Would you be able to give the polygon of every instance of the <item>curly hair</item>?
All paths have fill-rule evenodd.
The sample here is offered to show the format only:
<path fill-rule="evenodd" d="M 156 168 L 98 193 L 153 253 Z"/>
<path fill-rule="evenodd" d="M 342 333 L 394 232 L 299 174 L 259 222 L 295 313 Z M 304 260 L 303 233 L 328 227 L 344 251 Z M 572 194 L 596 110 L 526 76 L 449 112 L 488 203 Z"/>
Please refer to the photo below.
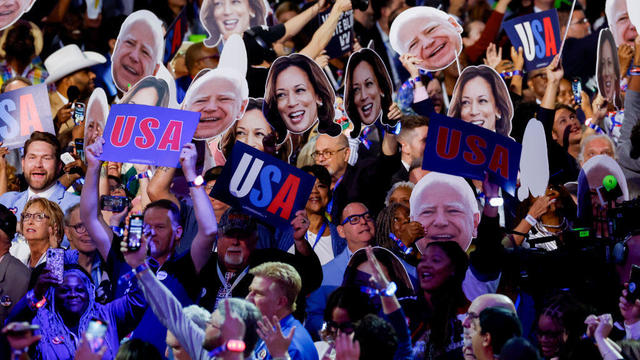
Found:
<path fill-rule="evenodd" d="M 288 130 L 277 107 L 276 91 L 275 90 L 277 79 L 281 72 L 292 66 L 298 67 L 307 75 L 313 87 L 316 94 L 322 100 L 322 105 L 318 105 L 318 132 L 336 136 L 341 133 L 341 126 L 334 122 L 335 110 L 334 108 L 335 96 L 332 86 L 321 68 L 311 59 L 304 55 L 296 53 L 288 56 L 279 57 L 272 65 L 268 74 L 266 85 L 263 112 L 269 123 L 273 126 L 276 131 L 278 144 L 283 142 L 287 134 Z"/>
<path fill-rule="evenodd" d="M 409 215 L 409 208 L 403 204 L 397 203 L 393 203 L 382 210 L 378 215 L 376 220 L 375 241 L 377 245 L 393 251 L 399 246 L 389 238 L 389 233 L 393 232 L 393 225 L 396 212 L 400 209 L 405 209 Z"/>
<path fill-rule="evenodd" d="M 495 106 L 499 111 L 501 115 L 496 121 L 495 128 L 495 132 L 505 136 L 509 136 L 511 129 L 511 121 L 514 111 L 509 92 L 505 83 L 495 70 L 485 65 L 478 66 L 468 66 L 462 72 L 455 86 L 451 104 L 448 112 L 448 116 L 461 119 L 462 101 L 462 93 L 467 83 L 475 78 L 480 77 L 484 79 L 490 86 L 494 98 L 496 102 Z"/>

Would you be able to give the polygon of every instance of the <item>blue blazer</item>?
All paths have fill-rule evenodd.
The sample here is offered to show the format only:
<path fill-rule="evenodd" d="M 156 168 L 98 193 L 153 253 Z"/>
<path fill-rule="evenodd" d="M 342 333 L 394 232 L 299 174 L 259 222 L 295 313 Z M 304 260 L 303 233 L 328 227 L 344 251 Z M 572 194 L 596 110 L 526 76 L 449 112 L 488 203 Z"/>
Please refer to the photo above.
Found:
<path fill-rule="evenodd" d="M 10 209 L 16 216 L 19 222 L 20 216 L 26 204 L 28 196 L 28 190 L 21 192 L 8 192 L 0 196 L 0 203 Z M 48 200 L 52 201 L 58 204 L 64 213 L 71 207 L 80 202 L 80 197 L 69 192 L 58 182 L 56 182 L 54 191 Z"/>

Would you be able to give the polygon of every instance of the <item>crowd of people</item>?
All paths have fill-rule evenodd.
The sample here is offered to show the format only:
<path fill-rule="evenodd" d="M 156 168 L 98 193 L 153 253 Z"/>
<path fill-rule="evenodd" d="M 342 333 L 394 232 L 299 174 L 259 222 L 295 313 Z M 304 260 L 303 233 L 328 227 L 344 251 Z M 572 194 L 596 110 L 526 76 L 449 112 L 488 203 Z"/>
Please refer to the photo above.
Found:
<path fill-rule="evenodd" d="M 626 0 L 366 0 L 99 0 L 0 0 L 0 93 L 46 86 L 50 113 L 54 132 L 33 130 L 24 144 L 0 146 L 0 359 L 195 359 L 350 359 L 640 359 L 640 127 L 640 36 L 635 26 L 640 9 Z M 246 209 L 217 199 L 213 189 L 230 164 L 238 142 L 314 177 L 309 195 L 283 225 L 270 222 Z M 180 146 L 178 166 L 103 160 L 107 143 L 121 140 L 102 136 L 130 125 L 106 120 L 113 104 L 131 104 L 185 110 L 200 114 L 193 140 Z M 483 179 L 462 177 L 455 167 L 436 173 L 425 158 L 431 119 L 469 122 L 523 148 L 517 190 L 511 191 L 487 170 Z M 531 49 L 516 48 L 504 28 L 507 20 L 551 10 L 557 14 L 559 26 L 554 58 L 538 68 L 529 67 Z M 230 196 L 247 191 L 247 180 L 218 191 Z M 553 37 L 553 30 L 534 28 L 536 41 Z M 480 137 L 467 161 L 476 161 L 484 140 Z M 0 118 L 15 110 L 1 101 Z M 0 136 L 6 143 L 12 130 L 1 127 Z M 438 153 L 451 154 L 451 145 Z M 148 132 L 161 126 L 151 122 Z"/>

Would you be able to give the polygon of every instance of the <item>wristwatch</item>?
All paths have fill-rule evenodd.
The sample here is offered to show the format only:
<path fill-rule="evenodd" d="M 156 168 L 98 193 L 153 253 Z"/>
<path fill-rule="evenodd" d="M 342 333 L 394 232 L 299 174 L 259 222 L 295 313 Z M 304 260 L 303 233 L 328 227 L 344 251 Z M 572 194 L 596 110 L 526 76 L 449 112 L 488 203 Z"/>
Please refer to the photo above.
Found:
<path fill-rule="evenodd" d="M 204 182 L 203 176 L 199 175 L 193 180 L 195 181 L 188 181 L 187 183 L 189 187 L 201 187 Z"/>

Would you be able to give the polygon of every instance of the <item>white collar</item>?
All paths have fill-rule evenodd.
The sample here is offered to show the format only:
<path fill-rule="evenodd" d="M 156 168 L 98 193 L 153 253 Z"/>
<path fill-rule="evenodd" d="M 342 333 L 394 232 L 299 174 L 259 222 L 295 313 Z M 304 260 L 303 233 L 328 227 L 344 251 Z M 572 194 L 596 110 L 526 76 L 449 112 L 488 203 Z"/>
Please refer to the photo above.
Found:
<path fill-rule="evenodd" d="M 69 102 L 68 98 L 63 95 L 58 91 L 56 91 L 56 93 L 61 100 L 62 100 L 63 104 L 65 104 L 65 105 L 69 103 Z"/>
<path fill-rule="evenodd" d="M 406 161 L 401 160 L 402 165 L 403 165 L 407 172 L 410 170 L 410 165 L 405 162 Z"/>
<path fill-rule="evenodd" d="M 46 199 L 50 200 L 51 196 L 52 196 L 56 189 L 56 183 L 54 183 L 47 189 L 38 193 L 34 192 L 30 187 L 27 189 L 28 197 L 27 199 L 29 200 L 34 197 L 46 198 Z"/>

